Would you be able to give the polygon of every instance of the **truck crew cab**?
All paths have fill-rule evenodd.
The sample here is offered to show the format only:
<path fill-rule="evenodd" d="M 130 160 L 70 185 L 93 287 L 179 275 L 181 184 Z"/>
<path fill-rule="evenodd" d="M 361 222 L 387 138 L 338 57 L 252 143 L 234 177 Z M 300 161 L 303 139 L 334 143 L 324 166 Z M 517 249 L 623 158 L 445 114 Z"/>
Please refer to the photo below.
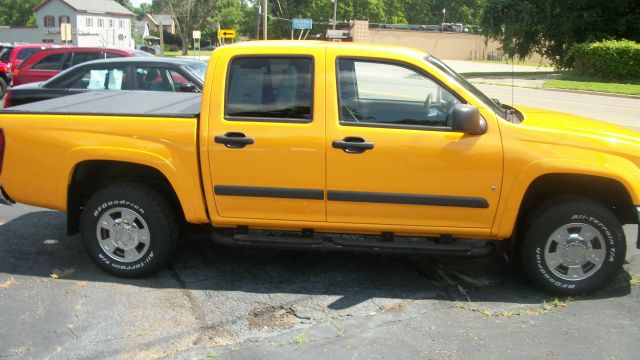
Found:
<path fill-rule="evenodd" d="M 622 224 L 637 224 L 640 201 L 640 140 L 637 133 L 615 125 L 539 109 L 499 106 L 436 58 L 413 50 L 353 44 L 284 41 L 280 42 L 251 42 L 217 48 L 210 59 L 203 95 L 154 93 L 87 93 L 10 108 L 0 114 L 1 193 L 4 203 L 20 202 L 67 212 L 69 233 L 80 232 L 90 256 L 106 271 L 121 276 L 145 276 L 167 262 L 187 224 L 207 225 L 216 241 L 229 244 L 305 248 L 413 252 L 440 255 L 480 256 L 491 252 L 494 244 L 506 244 L 520 258 L 530 278 L 542 288 L 558 294 L 581 294 L 596 291 L 612 280 L 624 261 L 626 245 Z"/>

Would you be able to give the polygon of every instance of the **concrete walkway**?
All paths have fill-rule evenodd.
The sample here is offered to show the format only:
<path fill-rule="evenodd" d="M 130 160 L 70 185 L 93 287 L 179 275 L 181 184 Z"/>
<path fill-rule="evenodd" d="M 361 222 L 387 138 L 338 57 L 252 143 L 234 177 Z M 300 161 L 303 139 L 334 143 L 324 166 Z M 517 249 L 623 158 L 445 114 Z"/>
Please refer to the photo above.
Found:
<path fill-rule="evenodd" d="M 481 62 L 461 60 L 442 60 L 457 72 L 461 73 L 480 72 L 548 72 L 553 71 L 553 68 L 547 67 L 542 67 L 523 65 L 513 65 L 505 63 Z"/>

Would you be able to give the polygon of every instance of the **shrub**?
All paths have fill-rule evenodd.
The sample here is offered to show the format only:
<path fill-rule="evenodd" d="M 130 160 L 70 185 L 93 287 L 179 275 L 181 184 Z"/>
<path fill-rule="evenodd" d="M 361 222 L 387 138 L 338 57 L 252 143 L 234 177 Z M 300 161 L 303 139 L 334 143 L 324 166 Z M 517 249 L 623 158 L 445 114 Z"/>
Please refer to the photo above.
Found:
<path fill-rule="evenodd" d="M 631 41 L 623 40 L 621 41 L 607 41 L 577 44 L 572 47 L 569 51 L 563 67 L 568 69 L 572 69 L 578 73 L 603 79 L 620 80 L 636 80 L 640 79 L 640 44 Z"/>

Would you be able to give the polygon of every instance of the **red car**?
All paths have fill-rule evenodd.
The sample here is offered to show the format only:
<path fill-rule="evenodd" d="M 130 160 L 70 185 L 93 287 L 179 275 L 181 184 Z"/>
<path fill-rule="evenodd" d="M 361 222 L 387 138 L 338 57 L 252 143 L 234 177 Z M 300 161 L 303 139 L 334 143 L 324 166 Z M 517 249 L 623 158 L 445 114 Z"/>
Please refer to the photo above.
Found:
<path fill-rule="evenodd" d="M 0 97 L 2 97 L 6 90 L 7 86 L 11 84 L 12 76 L 12 71 L 16 69 L 23 61 L 25 59 L 34 53 L 44 49 L 53 47 L 55 45 L 49 44 L 22 44 L 18 45 L 3 45 L 0 51 Z"/>
<path fill-rule="evenodd" d="M 35 82 L 45 81 L 70 67 L 87 61 L 120 57 L 140 57 L 152 55 L 142 51 L 129 49 L 95 48 L 70 47 L 69 48 L 46 49 L 34 54 L 24 61 L 18 68 L 13 71 L 13 85 L 20 85 Z"/>

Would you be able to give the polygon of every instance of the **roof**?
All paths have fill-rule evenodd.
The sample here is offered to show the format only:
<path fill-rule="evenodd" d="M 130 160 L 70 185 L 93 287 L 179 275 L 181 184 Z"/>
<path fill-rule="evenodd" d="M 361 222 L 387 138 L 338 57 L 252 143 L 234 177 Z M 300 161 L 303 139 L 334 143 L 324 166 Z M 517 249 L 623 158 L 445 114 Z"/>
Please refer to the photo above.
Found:
<path fill-rule="evenodd" d="M 255 48 L 267 47 L 272 48 L 335 48 L 369 50 L 384 52 L 388 52 L 401 53 L 413 55 L 426 54 L 423 51 L 401 46 L 388 45 L 365 43 L 341 42 L 333 42 L 318 40 L 256 40 L 252 41 L 243 41 L 221 47 L 222 48 L 244 47 Z"/>
<path fill-rule="evenodd" d="M 175 21 L 174 20 L 170 15 L 164 14 L 152 14 L 148 13 L 147 16 L 155 25 L 174 25 Z"/>
<path fill-rule="evenodd" d="M 133 15 L 133 13 L 125 7 L 113 0 L 57 0 L 70 7 L 76 12 L 93 13 L 102 13 L 116 15 Z M 53 0 L 45 0 L 34 9 L 34 12 L 38 10 Z"/>
<path fill-rule="evenodd" d="M 147 22 L 141 21 L 136 21 L 134 25 L 134 30 L 135 32 L 140 34 L 144 34 L 147 26 Z"/>
<path fill-rule="evenodd" d="M 82 63 L 82 65 L 88 65 L 98 63 L 107 63 L 111 64 L 118 63 L 151 63 L 187 65 L 195 63 L 204 63 L 198 60 L 183 58 L 179 58 L 157 57 L 149 56 L 151 57 L 129 57 L 111 58 L 103 60 L 94 60 Z"/>
<path fill-rule="evenodd" d="M 38 52 L 44 54 L 52 52 L 84 52 L 82 51 L 96 52 L 108 50 L 111 51 L 117 51 L 129 54 L 138 54 L 140 53 L 147 54 L 143 52 L 135 49 L 123 48 L 101 47 L 80 47 L 70 46 L 66 47 L 60 46 L 54 47 L 49 47 L 42 50 Z"/>

